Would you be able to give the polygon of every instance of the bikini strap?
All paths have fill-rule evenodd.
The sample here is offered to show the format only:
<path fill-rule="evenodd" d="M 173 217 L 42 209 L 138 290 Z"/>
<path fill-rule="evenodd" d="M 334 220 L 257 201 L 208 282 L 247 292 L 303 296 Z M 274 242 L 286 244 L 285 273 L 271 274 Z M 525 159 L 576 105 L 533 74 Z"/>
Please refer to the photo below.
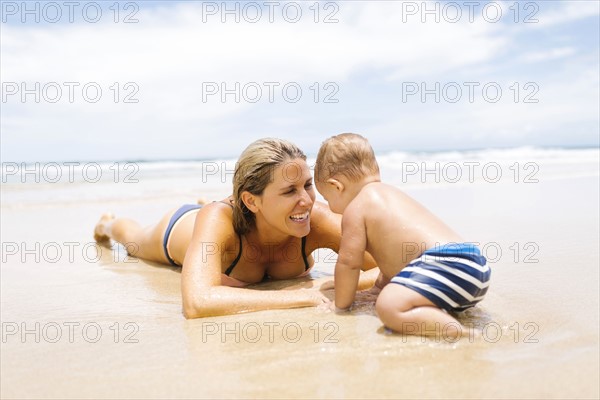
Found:
<path fill-rule="evenodd" d="M 225 204 L 233 208 L 235 207 L 229 202 L 227 202 L 220 200 L 222 201 L 215 201 L 213 202 L 218 202 L 224 204 Z"/>
<path fill-rule="evenodd" d="M 305 250 L 306 240 L 307 236 L 303 237 L 302 238 L 302 254 L 305 266 L 305 271 L 308 271 L 309 267 L 310 268 L 309 264 Z"/>
<path fill-rule="evenodd" d="M 242 253 L 242 239 L 240 235 L 238 235 L 239 241 L 239 250 L 238 254 L 236 258 L 231 264 L 225 272 L 225 275 L 229 276 L 232 271 L 239 261 L 241 257 Z"/>
<path fill-rule="evenodd" d="M 232 271 L 239 261 L 241 257 L 242 253 L 242 239 L 240 235 L 238 235 L 239 241 L 239 250 L 238 254 L 236 258 L 228 268 L 225 272 L 225 275 L 229 276 Z M 302 236 L 301 247 L 303 259 L 305 266 L 305 271 L 308 271 L 310 268 L 309 262 L 307 257 L 305 247 L 306 249 L 306 240 L 307 236 L 303 237 Z M 233 205 L 227 202 L 219 201 L 220 202 L 228 205 L 233 208 Z"/>
<path fill-rule="evenodd" d="M 242 253 L 242 240 L 241 236 L 238 235 L 239 241 L 239 250 L 238 254 L 236 258 L 228 268 L 225 272 L 225 275 L 229 276 L 232 271 L 239 261 L 241 257 Z M 305 271 L 308 271 L 310 268 L 309 262 L 307 257 L 305 247 L 306 249 L 306 236 L 302 238 L 301 244 L 303 260 L 305 265 Z"/>
<path fill-rule="evenodd" d="M 238 254 L 236 258 L 230 265 L 225 272 L 225 275 L 229 276 L 239 261 L 241 257 L 242 253 L 242 240 L 241 235 L 238 234 L 239 244 L 239 250 Z M 229 202 L 221 201 L 217 201 L 223 204 L 225 204 L 233 208 L 233 205 Z"/>

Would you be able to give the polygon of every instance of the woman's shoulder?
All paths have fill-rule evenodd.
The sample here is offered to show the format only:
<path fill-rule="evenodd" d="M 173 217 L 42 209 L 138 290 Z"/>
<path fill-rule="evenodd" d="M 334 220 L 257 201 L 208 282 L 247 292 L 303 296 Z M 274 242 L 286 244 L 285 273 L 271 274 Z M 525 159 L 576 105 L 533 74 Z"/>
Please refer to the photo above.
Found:
<path fill-rule="evenodd" d="M 327 204 L 317 201 L 316 200 L 311 211 L 311 229 L 316 224 L 320 223 L 325 219 L 330 218 L 330 216 L 334 214 L 330 209 Z"/>
<path fill-rule="evenodd" d="M 233 224 L 233 207 L 227 199 L 220 201 L 215 201 L 205 204 L 197 215 L 196 220 L 196 227 L 200 229 L 204 232 L 206 236 L 210 236 L 216 239 L 228 238 L 233 236 L 237 237 Z"/>
<path fill-rule="evenodd" d="M 229 215 L 232 219 L 233 205 L 228 198 L 222 200 L 209 202 L 203 205 L 201 209 L 206 211 L 204 212 L 217 213 L 221 213 L 225 215 Z"/>

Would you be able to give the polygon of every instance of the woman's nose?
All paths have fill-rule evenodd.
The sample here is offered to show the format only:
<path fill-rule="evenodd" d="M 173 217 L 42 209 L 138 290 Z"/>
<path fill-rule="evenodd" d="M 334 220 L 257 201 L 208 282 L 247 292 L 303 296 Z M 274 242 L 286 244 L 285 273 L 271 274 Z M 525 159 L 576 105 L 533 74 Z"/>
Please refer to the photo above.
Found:
<path fill-rule="evenodd" d="M 303 206 L 311 206 L 313 202 L 313 201 L 308 191 L 307 190 L 303 190 L 300 197 L 299 204 Z"/>

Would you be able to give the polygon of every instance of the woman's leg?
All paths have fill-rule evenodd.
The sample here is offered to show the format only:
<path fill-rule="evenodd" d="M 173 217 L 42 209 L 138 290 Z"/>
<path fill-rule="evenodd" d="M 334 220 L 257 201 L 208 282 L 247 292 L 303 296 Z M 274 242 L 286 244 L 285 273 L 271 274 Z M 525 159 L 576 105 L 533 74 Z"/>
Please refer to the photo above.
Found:
<path fill-rule="evenodd" d="M 169 264 L 163 249 L 163 239 L 166 228 L 174 210 L 164 216 L 156 225 L 147 227 L 142 227 L 136 221 L 125 218 L 116 218 L 111 214 L 106 214 L 102 215 L 94 230 L 94 237 L 97 242 L 106 242 L 111 239 L 125 246 L 128 253 L 133 256 L 151 261 Z"/>

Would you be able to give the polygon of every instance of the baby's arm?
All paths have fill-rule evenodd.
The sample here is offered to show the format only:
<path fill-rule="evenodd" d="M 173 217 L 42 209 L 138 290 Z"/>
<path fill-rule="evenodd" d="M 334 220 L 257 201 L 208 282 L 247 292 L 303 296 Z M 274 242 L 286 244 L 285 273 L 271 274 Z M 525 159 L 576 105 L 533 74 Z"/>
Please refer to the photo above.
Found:
<path fill-rule="evenodd" d="M 364 258 L 367 242 L 365 226 L 363 217 L 357 213 L 345 213 L 342 222 L 342 236 L 338 258 L 335 268 L 335 306 L 339 309 L 348 309 L 351 305 L 354 299 L 358 284 L 360 272 L 364 264 Z"/>

